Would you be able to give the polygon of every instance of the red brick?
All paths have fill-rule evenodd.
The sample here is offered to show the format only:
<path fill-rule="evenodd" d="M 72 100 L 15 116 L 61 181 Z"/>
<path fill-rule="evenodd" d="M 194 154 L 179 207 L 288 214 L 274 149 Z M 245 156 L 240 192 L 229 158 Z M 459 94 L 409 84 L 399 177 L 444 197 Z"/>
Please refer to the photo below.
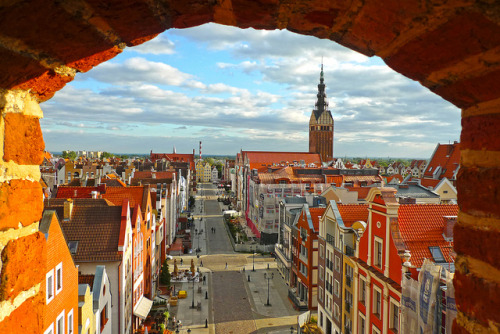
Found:
<path fill-rule="evenodd" d="M 29 57 L 26 57 L 9 51 L 4 49 L 0 49 L 0 73 L 4 73 L 0 78 L 0 87 L 8 89 L 15 87 L 27 81 L 29 81 L 47 72 L 47 69 L 40 65 L 39 62 Z"/>
<path fill-rule="evenodd" d="M 172 28 L 185 28 L 197 26 L 213 21 L 214 11 L 213 3 L 206 1 L 197 2 L 197 3 L 182 1 L 171 1 L 170 4 L 171 13 L 175 13 L 175 15 L 172 15 Z M 233 2 L 233 9 L 234 7 L 234 0 Z"/>
<path fill-rule="evenodd" d="M 462 211 L 474 215 L 491 216 L 495 218 L 500 218 L 500 205 L 491 205 L 494 203 L 500 203 L 500 189 L 498 186 L 500 183 L 500 168 L 482 168 L 464 167 L 462 166 L 458 172 L 457 181 L 457 187 L 460 209 Z"/>
<path fill-rule="evenodd" d="M 90 56 L 85 58 L 80 59 L 74 62 L 69 63 L 66 65 L 72 68 L 75 68 L 82 72 L 86 72 L 93 68 L 93 67 L 114 57 L 123 51 L 116 46 L 109 49 L 99 53 Z"/>
<path fill-rule="evenodd" d="M 8 15 L 3 15 L 0 21 L 0 30 L 9 37 L 19 39 L 32 48 L 36 50 L 42 50 L 46 54 L 65 63 L 69 63 L 96 54 L 113 47 L 112 43 L 104 38 L 101 33 L 89 25 L 89 23 L 72 15 L 62 8 L 57 2 L 32 1 L 30 2 L 19 2 L 14 6 L 9 6 L 9 10 Z"/>
<path fill-rule="evenodd" d="M 146 41 L 145 36 L 155 36 L 171 26 L 170 22 L 161 22 L 146 1 L 137 1 L 127 2 L 125 6 L 123 0 L 108 0 L 105 2 L 98 0 L 88 0 L 87 2 L 94 10 L 97 17 L 101 16 L 111 26 L 113 30 L 128 46 L 132 46 L 140 44 Z M 155 7 L 156 14 L 165 17 L 165 21 L 171 21 L 171 11 L 166 3 L 160 2 L 155 2 L 156 8 Z"/>
<path fill-rule="evenodd" d="M 45 301 L 44 293 L 40 292 L 39 294 L 27 300 L 22 304 L 0 323 L 0 333 L 43 333 L 44 330 L 43 325 L 43 308 Z"/>
<path fill-rule="evenodd" d="M 449 101 L 454 103 L 458 107 L 463 108 L 467 108 L 479 103 L 489 101 L 498 98 L 498 92 L 496 88 L 500 85 L 500 69 L 480 76 L 458 81 L 445 86 L 439 85 L 429 88 L 434 92 Z"/>
<path fill-rule="evenodd" d="M 0 300 L 6 300 L 16 297 L 22 291 L 28 290 L 38 283 L 43 283 L 45 276 L 46 248 L 45 250 L 46 242 L 45 237 L 42 233 L 38 232 L 37 233 L 17 239 L 9 241 L 3 250 L 1 256 L 3 264 L 1 274 Z"/>
<path fill-rule="evenodd" d="M 454 248 L 457 253 L 462 254 L 466 254 L 472 257 L 479 259 L 496 267 L 500 267 L 500 252 L 497 251 L 498 246 L 498 242 L 500 239 L 500 230 L 485 230 L 473 227 L 466 226 L 459 223 L 454 225 Z"/>
<path fill-rule="evenodd" d="M 232 0 L 232 7 L 234 16 L 239 27 L 244 28 L 251 27 L 259 29 L 276 29 L 276 18 L 278 17 L 279 1 L 277 0 L 263 0 L 251 1 L 251 2 L 243 0 Z"/>
<path fill-rule="evenodd" d="M 21 223 L 23 227 L 29 225 L 36 221 L 40 220 L 42 216 L 43 206 L 43 197 L 42 188 L 39 182 L 35 182 L 20 180 L 11 180 L 10 183 L 5 182 L 0 184 L 0 231 L 12 228 L 17 228 L 19 223 Z"/>
<path fill-rule="evenodd" d="M 61 89 L 69 82 L 73 80 L 72 76 L 61 75 L 56 73 L 53 71 L 46 71 L 39 76 L 38 76 L 24 82 L 16 86 L 12 87 L 12 89 L 30 90 L 31 94 L 33 95 L 41 102 L 45 101 L 51 98 L 57 91 Z"/>
<path fill-rule="evenodd" d="M 455 334 L 469 334 L 469 332 L 464 328 L 458 324 L 457 325 L 456 319 L 453 323 L 452 328 L 452 333 Z"/>
<path fill-rule="evenodd" d="M 40 165 L 43 161 L 44 143 L 41 129 L 38 118 L 16 113 L 9 113 L 5 115 L 5 129 L 4 154 L 3 159 L 7 161 L 11 160 L 20 165 Z"/>
<path fill-rule="evenodd" d="M 408 43 L 399 49 L 397 53 L 385 59 L 386 63 L 392 68 L 408 77 L 417 80 L 424 80 L 430 73 L 446 67 L 455 63 L 469 56 L 475 55 L 500 45 L 500 27 L 480 13 L 468 11 L 462 11 L 460 15 L 456 16 L 434 30 L 423 34 Z"/>
<path fill-rule="evenodd" d="M 498 114 L 494 114 L 482 115 L 464 118 L 462 120 L 462 124 L 461 145 L 462 149 L 483 150 L 496 151 L 500 151 L 500 137 L 497 135 L 500 128 L 500 113 Z"/>
<path fill-rule="evenodd" d="M 496 283 L 470 273 L 464 273 L 457 270 L 454 281 L 456 302 L 458 309 L 466 314 L 471 318 L 476 320 L 479 323 L 488 328 L 488 322 L 492 321 L 496 323 L 500 323 L 500 312 L 498 312 L 498 302 L 500 299 L 500 286 Z M 495 249 L 491 251 L 497 251 Z"/>

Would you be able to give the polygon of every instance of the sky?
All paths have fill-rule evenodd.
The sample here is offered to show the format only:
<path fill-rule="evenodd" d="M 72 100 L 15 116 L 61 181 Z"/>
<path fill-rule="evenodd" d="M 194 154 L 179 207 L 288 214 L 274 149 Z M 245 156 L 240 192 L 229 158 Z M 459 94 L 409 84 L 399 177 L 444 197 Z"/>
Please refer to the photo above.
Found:
<path fill-rule="evenodd" d="M 294 34 L 285 30 L 263 31 L 208 24 L 196 28 L 168 30 L 154 39 L 137 47 L 127 48 L 119 55 L 86 73 L 80 73 L 51 99 L 41 104 L 44 115 L 41 124 L 47 150 L 55 152 L 66 150 L 96 150 L 120 153 L 172 152 L 175 146 L 177 153 L 198 153 L 199 140 L 203 143 L 202 154 L 234 155 L 241 150 L 289 151 L 308 151 L 308 122 L 315 103 L 321 67 L 323 62 L 327 97 L 334 120 L 334 157 L 384 157 L 429 158 L 437 144 L 460 139 L 460 110 L 415 82 L 393 71 L 378 57 L 369 58 L 328 40 Z"/>

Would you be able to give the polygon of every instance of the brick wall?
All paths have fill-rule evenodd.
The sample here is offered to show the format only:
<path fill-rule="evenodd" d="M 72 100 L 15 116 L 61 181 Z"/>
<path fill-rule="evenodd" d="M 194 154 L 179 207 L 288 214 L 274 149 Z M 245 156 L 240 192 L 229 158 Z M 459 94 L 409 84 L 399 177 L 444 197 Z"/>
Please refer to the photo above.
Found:
<path fill-rule="evenodd" d="M 455 330 L 459 332 L 485 332 L 500 329 L 500 313 L 494 312 L 500 288 L 500 256 L 495 246 L 500 238 L 500 140 L 496 132 L 500 125 L 500 16 L 500 2 L 491 2 L 485 5 L 480 0 L 432 2 L 422 0 L 385 2 L 383 7 L 378 0 L 331 1 L 305 0 L 277 1 L 248 0 L 228 1 L 182 1 L 168 0 L 157 2 L 130 0 L 109 2 L 105 7 L 94 0 L 72 3 L 35 0 L 27 2 L 9 2 L 1 7 L 0 37 L 0 142 L 0 223 L 1 280 L 0 289 L 0 332 L 40 332 L 40 303 L 45 293 L 40 286 L 43 279 L 39 269 L 45 258 L 45 243 L 37 232 L 42 212 L 42 195 L 38 165 L 42 162 L 43 140 L 39 124 L 42 112 L 37 102 L 45 101 L 74 77 L 77 71 L 84 72 L 118 54 L 124 47 L 142 44 L 167 28 L 186 28 L 209 22 L 262 29 L 288 29 L 297 33 L 329 39 L 369 56 L 378 55 L 393 69 L 419 82 L 440 96 L 463 109 L 463 119 L 461 168 L 458 178 L 459 221 L 455 227 L 455 244 L 458 255 L 456 279 L 458 314 Z"/>

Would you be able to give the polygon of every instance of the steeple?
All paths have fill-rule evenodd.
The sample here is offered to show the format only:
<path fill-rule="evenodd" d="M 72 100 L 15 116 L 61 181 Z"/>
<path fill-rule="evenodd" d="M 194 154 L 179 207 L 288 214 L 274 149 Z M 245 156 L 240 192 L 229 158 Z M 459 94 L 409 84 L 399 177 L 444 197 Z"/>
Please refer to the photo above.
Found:
<path fill-rule="evenodd" d="M 320 83 L 318 85 L 317 102 L 316 100 L 315 108 L 313 111 L 316 118 L 317 120 L 325 110 L 328 110 L 328 106 L 327 97 L 325 91 L 324 77 L 323 66 L 323 62 L 321 65 L 320 79 Z"/>

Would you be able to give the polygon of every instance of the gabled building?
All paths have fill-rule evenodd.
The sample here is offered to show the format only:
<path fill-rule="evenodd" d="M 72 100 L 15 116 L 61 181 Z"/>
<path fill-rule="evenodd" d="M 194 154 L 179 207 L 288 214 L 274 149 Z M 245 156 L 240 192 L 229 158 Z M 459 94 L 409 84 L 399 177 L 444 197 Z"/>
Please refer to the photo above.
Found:
<path fill-rule="evenodd" d="M 453 144 L 440 144 L 438 143 L 423 174 L 423 179 L 436 179 L 440 180 L 445 177 L 455 185 L 457 173 L 458 173 L 460 162 L 460 143 L 455 141 Z"/>
<path fill-rule="evenodd" d="M 51 199 L 45 201 L 45 210 L 55 210 L 62 221 L 61 226 L 67 241 L 68 247 L 79 272 L 86 274 L 96 275 L 98 266 L 105 266 L 110 282 L 109 286 L 112 299 L 111 305 L 102 316 L 101 323 L 112 319 L 112 333 L 132 333 L 132 254 L 133 250 L 132 237 L 131 216 L 128 201 L 125 200 L 121 206 L 110 205 L 109 201 L 102 199 Z"/>
<path fill-rule="evenodd" d="M 45 290 L 44 310 L 42 319 L 43 323 L 44 334 L 71 333 L 76 333 L 78 326 L 78 272 L 69 250 L 66 239 L 55 211 L 45 211 L 39 225 L 39 231 L 43 233 L 46 239 L 46 260 L 41 269 L 46 272 L 44 284 L 46 286 L 39 288 Z"/>
<path fill-rule="evenodd" d="M 298 309 L 304 310 L 306 309 L 313 310 L 317 310 L 318 278 L 318 245 L 319 221 L 325 210 L 324 207 L 311 208 L 306 204 L 304 204 L 295 226 L 293 226 L 291 247 L 292 251 L 292 267 L 290 281 L 290 286 L 288 296 Z"/>

